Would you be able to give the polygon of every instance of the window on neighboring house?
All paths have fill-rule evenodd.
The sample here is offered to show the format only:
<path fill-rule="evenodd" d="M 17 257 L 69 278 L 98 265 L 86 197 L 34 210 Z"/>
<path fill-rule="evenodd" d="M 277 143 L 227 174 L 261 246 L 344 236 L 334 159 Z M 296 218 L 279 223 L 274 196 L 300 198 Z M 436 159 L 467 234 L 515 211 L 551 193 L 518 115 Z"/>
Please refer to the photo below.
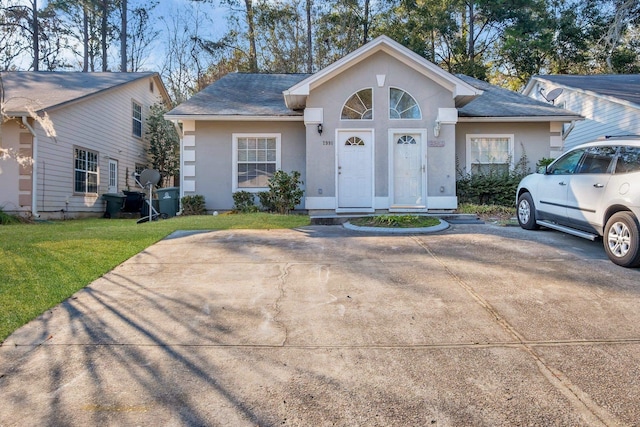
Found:
<path fill-rule="evenodd" d="M 400 89 L 391 87 L 389 95 L 389 119 L 421 119 L 421 111 L 415 99 L 408 93 Z"/>
<path fill-rule="evenodd" d="M 134 136 L 138 137 L 142 137 L 142 106 L 134 101 L 132 104 L 132 132 Z"/>
<path fill-rule="evenodd" d="M 233 178 L 233 191 L 243 190 L 248 191 L 255 191 L 268 189 L 268 181 L 280 167 L 280 143 L 281 138 L 280 134 L 233 134 L 233 161 L 234 165 Z"/>
<path fill-rule="evenodd" d="M 341 118 L 343 120 L 369 120 L 373 118 L 373 99 L 372 88 L 362 89 L 351 96 L 345 103 L 342 109 Z"/>
<path fill-rule="evenodd" d="M 500 173 L 507 172 L 511 169 L 513 160 L 513 135 L 467 135 L 467 170 L 473 174 L 480 173 Z"/>
<path fill-rule="evenodd" d="M 88 193 L 97 194 L 98 190 L 98 153 L 80 148 L 75 148 L 74 151 L 75 176 L 74 183 L 74 192 L 79 193 Z"/>

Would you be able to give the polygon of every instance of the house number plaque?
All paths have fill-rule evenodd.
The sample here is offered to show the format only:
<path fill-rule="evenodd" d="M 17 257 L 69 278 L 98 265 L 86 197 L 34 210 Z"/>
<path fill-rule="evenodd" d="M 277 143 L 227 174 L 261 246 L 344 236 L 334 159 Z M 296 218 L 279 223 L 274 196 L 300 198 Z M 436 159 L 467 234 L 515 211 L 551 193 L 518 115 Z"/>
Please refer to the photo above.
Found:
<path fill-rule="evenodd" d="M 322 143 L 323 146 L 333 146 L 334 142 L 330 140 L 323 140 Z"/>

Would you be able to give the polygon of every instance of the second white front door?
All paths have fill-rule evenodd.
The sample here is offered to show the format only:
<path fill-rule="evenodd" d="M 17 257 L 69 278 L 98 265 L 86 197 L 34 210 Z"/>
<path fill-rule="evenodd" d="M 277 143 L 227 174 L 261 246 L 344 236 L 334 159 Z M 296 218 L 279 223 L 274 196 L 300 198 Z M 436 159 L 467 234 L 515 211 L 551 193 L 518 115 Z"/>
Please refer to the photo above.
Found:
<path fill-rule="evenodd" d="M 419 131 L 390 131 L 390 155 L 392 159 L 390 163 L 391 175 L 390 187 L 392 192 L 391 203 L 391 208 L 404 209 L 420 209 L 426 207 L 424 190 L 425 186 L 426 168 L 424 160 L 423 133 Z"/>
<path fill-rule="evenodd" d="M 337 135 L 337 185 L 338 209 L 373 209 L 373 143 L 372 130 L 338 130 Z"/>

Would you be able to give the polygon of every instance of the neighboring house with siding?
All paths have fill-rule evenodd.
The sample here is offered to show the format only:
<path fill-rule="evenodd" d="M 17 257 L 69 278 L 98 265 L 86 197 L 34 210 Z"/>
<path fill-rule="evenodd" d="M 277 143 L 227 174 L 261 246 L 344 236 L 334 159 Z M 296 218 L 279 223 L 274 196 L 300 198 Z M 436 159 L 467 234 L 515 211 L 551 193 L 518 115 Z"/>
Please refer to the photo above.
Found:
<path fill-rule="evenodd" d="M 145 134 L 145 122 L 150 106 L 158 102 L 169 103 L 169 98 L 158 73 L 10 72 L 0 73 L 4 119 L 1 124 L 0 159 L 0 208 L 7 212 L 46 218 L 72 217 L 94 215 L 104 212 L 105 202 L 101 199 L 102 194 L 137 188 L 132 174 L 149 166 L 148 144 Z"/>
<path fill-rule="evenodd" d="M 557 88 L 562 90 L 559 96 L 553 101 L 555 105 L 583 116 L 585 120 L 573 123 L 566 124 L 563 129 L 564 149 L 605 136 L 628 135 L 640 135 L 640 74 L 632 75 L 553 75 L 533 76 L 523 91 L 523 94 L 538 100 L 545 101 L 549 93 Z"/>
<path fill-rule="evenodd" d="M 181 195 L 203 195 L 208 210 L 233 209 L 233 193 L 240 190 L 255 192 L 266 190 L 268 178 L 277 170 L 300 171 L 306 195 L 298 208 L 308 210 L 311 215 L 383 212 L 424 212 L 455 209 L 457 205 L 456 188 L 457 166 L 472 172 L 492 166 L 510 168 L 525 154 L 533 164 L 559 146 L 561 125 L 581 118 L 575 114 L 469 77 L 452 75 L 387 37 L 381 36 L 315 74 L 229 74 L 167 113 L 164 117 L 181 123 Z"/>

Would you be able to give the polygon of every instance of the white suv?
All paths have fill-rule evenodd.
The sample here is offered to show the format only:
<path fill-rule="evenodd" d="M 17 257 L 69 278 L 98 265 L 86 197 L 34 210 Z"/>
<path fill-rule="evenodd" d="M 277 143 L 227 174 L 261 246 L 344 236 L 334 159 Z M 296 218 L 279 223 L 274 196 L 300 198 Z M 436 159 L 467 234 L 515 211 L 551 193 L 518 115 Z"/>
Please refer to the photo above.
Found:
<path fill-rule="evenodd" d="M 517 217 L 521 228 L 533 230 L 543 226 L 593 240 L 602 236 L 605 251 L 612 262 L 628 268 L 640 266 L 640 139 L 607 137 L 603 140 L 580 145 L 565 153 L 547 167 L 522 179 L 517 190 Z"/>

